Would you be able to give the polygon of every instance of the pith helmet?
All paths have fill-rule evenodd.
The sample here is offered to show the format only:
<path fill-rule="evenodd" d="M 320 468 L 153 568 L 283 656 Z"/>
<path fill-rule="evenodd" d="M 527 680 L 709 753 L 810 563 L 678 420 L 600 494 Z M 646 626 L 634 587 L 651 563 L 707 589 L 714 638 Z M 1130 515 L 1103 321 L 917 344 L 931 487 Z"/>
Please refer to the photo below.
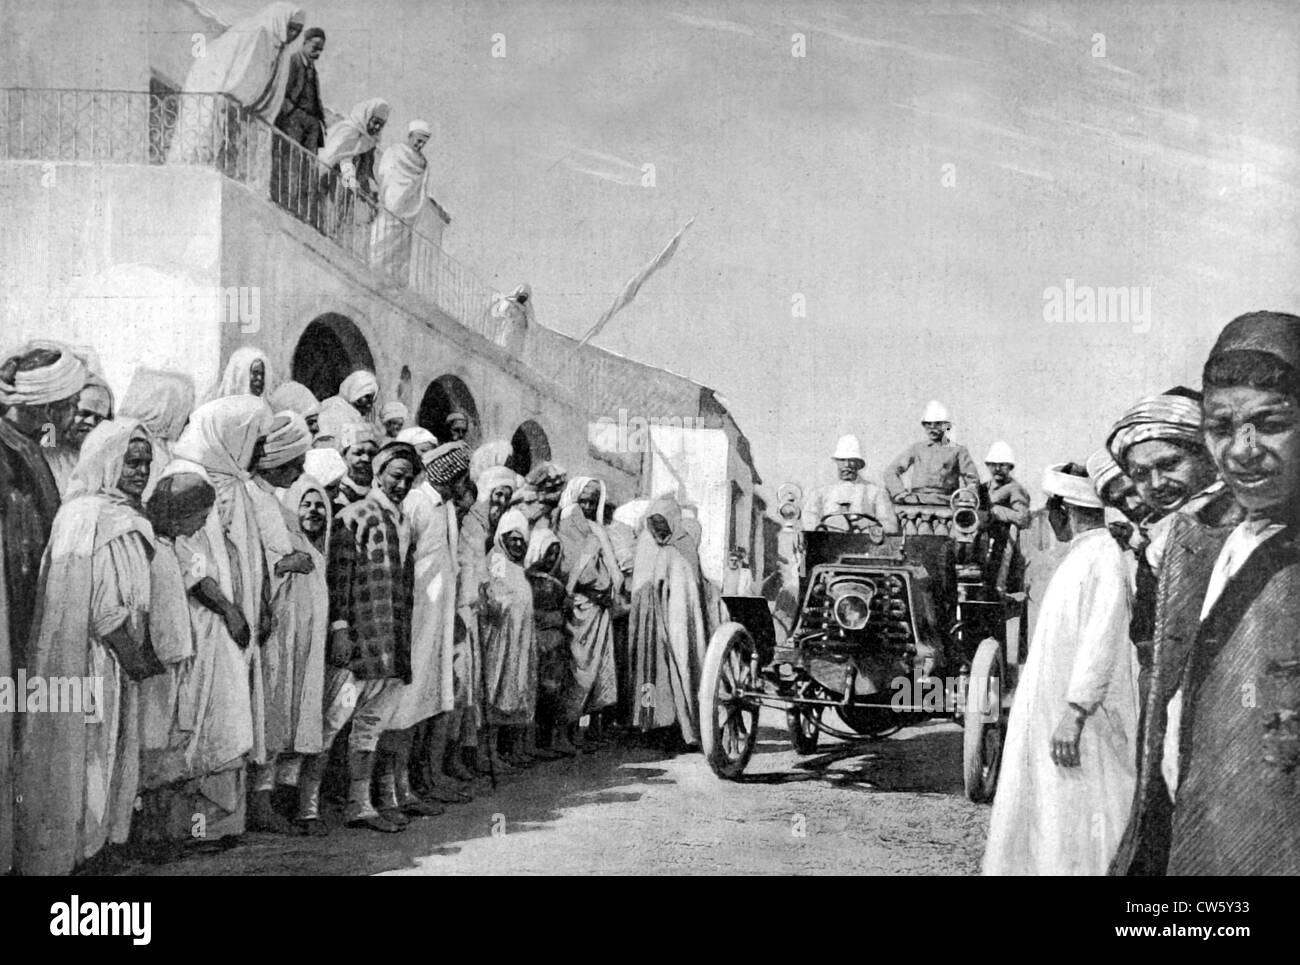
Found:
<path fill-rule="evenodd" d="M 985 463 L 1000 463 L 1012 465 L 1016 465 L 1016 460 L 1013 452 L 1011 448 L 1005 441 L 999 440 L 992 444 L 985 458 Z"/>
<path fill-rule="evenodd" d="M 853 459 L 865 464 L 865 461 L 862 456 L 859 441 L 855 435 L 848 434 L 840 437 L 833 455 L 831 459 Z"/>
<path fill-rule="evenodd" d="M 944 405 L 936 400 L 930 400 L 926 406 L 922 418 L 921 422 L 931 422 L 950 423 L 948 411 Z"/>

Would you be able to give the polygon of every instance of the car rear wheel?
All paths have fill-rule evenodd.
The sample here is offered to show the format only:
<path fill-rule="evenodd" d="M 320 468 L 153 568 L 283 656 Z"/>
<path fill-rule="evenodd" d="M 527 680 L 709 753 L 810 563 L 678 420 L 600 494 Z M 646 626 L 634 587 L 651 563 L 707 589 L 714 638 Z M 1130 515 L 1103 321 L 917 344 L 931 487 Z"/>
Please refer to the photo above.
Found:
<path fill-rule="evenodd" d="M 1006 730 L 1006 716 L 1001 705 L 1002 688 L 1005 676 L 1001 646 L 996 639 L 988 638 L 981 642 L 972 661 L 964 709 L 963 768 L 965 793 L 970 801 L 989 802 L 995 794 Z"/>
<path fill-rule="evenodd" d="M 810 755 L 816 752 L 821 731 L 817 725 L 821 718 L 823 711 L 821 707 L 795 707 L 787 711 L 787 724 L 792 744 L 799 755 Z"/>
<path fill-rule="evenodd" d="M 758 731 L 759 703 L 741 695 L 743 691 L 757 689 L 751 673 L 751 659 L 755 646 L 747 630 L 740 623 L 728 622 L 719 627 L 712 636 L 705 658 L 700 684 L 699 705 L 702 750 L 711 768 L 719 777 L 734 780 L 742 774 L 753 752 Z"/>

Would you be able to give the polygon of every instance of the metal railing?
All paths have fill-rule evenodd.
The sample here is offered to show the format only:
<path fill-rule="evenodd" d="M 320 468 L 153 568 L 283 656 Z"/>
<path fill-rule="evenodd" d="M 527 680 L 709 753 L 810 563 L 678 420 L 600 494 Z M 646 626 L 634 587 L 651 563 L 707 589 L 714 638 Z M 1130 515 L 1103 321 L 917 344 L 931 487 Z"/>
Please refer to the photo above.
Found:
<path fill-rule="evenodd" d="M 369 190 L 344 186 L 339 172 L 325 167 L 317 157 L 243 105 L 223 94 L 141 92 L 137 91 L 10 88 L 0 90 L 0 159 L 209 166 L 272 202 L 393 283 L 417 292 L 464 326 L 492 340 L 496 328 L 491 316 L 492 291 L 468 269 L 446 253 L 435 240 L 382 209 Z"/>

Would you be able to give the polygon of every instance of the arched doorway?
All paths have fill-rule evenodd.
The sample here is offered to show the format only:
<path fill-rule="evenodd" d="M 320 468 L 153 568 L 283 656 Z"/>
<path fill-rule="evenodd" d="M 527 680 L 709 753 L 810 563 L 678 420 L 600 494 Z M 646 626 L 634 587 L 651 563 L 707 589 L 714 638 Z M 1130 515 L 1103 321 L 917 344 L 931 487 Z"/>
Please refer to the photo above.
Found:
<path fill-rule="evenodd" d="M 292 378 L 308 387 L 319 400 L 336 395 L 340 384 L 351 372 L 363 368 L 374 372 L 375 364 L 368 345 L 359 328 L 348 317 L 335 313 L 326 313 L 313 320 L 304 331 L 295 348 L 291 365 Z"/>
<path fill-rule="evenodd" d="M 468 388 L 462 380 L 455 375 L 445 374 L 433 380 L 426 389 L 422 398 L 417 415 L 417 423 L 434 434 L 441 441 L 447 440 L 446 418 L 452 411 L 460 411 L 468 416 L 470 425 L 466 442 L 473 446 L 478 444 L 481 439 L 481 428 L 476 404 Z"/>
<path fill-rule="evenodd" d="M 532 420 L 527 420 L 518 427 L 511 438 L 512 453 L 505 466 L 520 475 L 526 475 L 535 465 L 551 460 L 551 451 L 546 433 L 538 423 Z"/>

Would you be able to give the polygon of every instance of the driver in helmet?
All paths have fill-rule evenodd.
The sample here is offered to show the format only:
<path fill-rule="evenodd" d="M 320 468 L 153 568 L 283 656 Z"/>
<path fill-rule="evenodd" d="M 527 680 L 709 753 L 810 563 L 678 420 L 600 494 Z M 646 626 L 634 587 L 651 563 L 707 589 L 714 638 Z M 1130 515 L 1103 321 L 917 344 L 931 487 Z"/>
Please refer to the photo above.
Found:
<path fill-rule="evenodd" d="M 946 407 L 932 399 L 923 411 L 922 422 L 927 438 L 908 447 L 887 466 L 883 472 L 885 485 L 892 497 L 899 502 L 945 502 L 958 488 L 977 487 L 979 480 L 976 467 L 966 447 L 949 442 L 947 436 L 952 426 Z M 911 470 L 910 486 L 904 486 L 903 475 Z"/>
<path fill-rule="evenodd" d="M 865 467 L 858 439 L 853 435 L 844 435 L 839 440 L 832 458 L 837 467 L 838 481 L 812 490 L 802 509 L 802 525 L 805 530 L 814 530 L 826 516 L 843 513 L 859 514 L 874 517 L 883 527 L 887 534 L 899 534 L 901 529 L 888 495 L 885 490 L 863 478 L 860 473 Z"/>

